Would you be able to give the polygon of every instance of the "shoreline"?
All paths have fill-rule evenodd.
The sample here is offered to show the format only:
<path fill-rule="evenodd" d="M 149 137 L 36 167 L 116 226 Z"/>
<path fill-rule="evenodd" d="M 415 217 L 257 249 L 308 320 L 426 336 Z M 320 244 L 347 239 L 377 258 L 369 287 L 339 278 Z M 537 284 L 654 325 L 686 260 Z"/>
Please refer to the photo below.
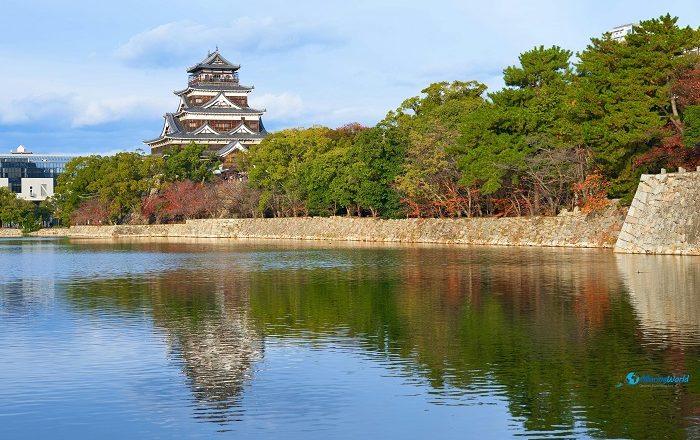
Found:
<path fill-rule="evenodd" d="M 101 238 L 143 237 L 232 238 L 275 240 L 299 240 L 357 242 L 416 243 L 511 246 L 591 248 L 613 248 L 624 221 L 625 213 L 618 210 L 609 210 L 602 214 L 586 216 L 578 213 L 569 213 L 555 217 L 462 218 L 454 219 L 400 219 L 394 220 L 348 217 L 313 217 L 246 219 L 213 219 L 191 220 L 181 224 L 143 225 L 73 226 L 69 228 L 56 228 L 44 229 L 28 234 L 37 237 Z"/>
<path fill-rule="evenodd" d="M 23 235 L 20 229 L 12 228 L 0 228 L 0 238 L 22 237 Z"/>

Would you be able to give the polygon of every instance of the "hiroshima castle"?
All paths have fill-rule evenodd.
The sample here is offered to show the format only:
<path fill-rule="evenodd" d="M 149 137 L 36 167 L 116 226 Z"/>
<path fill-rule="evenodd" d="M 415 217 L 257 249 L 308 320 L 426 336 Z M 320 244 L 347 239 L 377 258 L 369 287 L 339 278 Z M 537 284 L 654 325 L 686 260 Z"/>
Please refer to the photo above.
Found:
<path fill-rule="evenodd" d="M 187 88 L 173 93 L 181 99 L 177 111 L 165 114 L 163 128 L 159 138 L 143 141 L 151 147 L 152 154 L 161 154 L 173 147 L 181 147 L 193 142 L 207 147 L 209 151 L 225 162 L 229 162 L 236 151 L 246 152 L 249 146 L 260 142 L 267 134 L 262 122 L 262 116 L 266 109 L 253 109 L 248 106 L 248 95 L 254 87 L 240 85 L 238 72 L 241 66 L 231 63 L 220 54 L 218 50 L 210 54 L 201 62 L 187 70 L 189 75 Z"/>

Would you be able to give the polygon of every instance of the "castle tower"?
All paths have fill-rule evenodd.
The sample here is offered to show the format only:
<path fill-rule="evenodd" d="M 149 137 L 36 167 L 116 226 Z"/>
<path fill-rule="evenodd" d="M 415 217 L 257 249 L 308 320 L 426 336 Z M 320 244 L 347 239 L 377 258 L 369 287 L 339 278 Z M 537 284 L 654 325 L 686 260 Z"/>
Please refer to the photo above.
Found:
<path fill-rule="evenodd" d="M 239 85 L 239 65 L 230 63 L 217 50 L 201 62 L 187 70 L 189 77 L 187 89 L 174 92 L 180 101 L 177 111 L 173 113 L 165 113 L 163 130 L 158 138 L 145 141 L 151 148 L 152 154 L 160 154 L 173 147 L 181 147 L 193 142 L 205 146 L 225 162 L 229 161 L 231 155 L 237 151 L 246 152 L 249 146 L 260 142 L 267 134 L 261 118 L 264 111 L 248 107 L 248 95 L 254 88 Z"/>

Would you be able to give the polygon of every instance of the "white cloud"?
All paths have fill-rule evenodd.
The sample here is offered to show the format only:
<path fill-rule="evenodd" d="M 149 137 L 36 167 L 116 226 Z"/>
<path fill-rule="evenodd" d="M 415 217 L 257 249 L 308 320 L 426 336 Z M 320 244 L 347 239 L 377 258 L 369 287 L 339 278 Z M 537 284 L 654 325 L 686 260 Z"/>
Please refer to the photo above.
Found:
<path fill-rule="evenodd" d="M 266 94 L 250 98 L 250 105 L 254 108 L 263 108 L 267 110 L 262 119 L 268 128 L 278 129 L 299 126 L 326 125 L 330 127 L 340 126 L 352 122 L 367 123 L 381 119 L 385 116 L 386 110 L 380 107 L 369 108 L 365 106 L 349 106 L 337 108 L 333 107 L 329 108 L 325 103 L 305 103 L 299 95 L 289 92 L 285 92 L 278 94 Z"/>
<path fill-rule="evenodd" d="M 8 100 L 5 105 L 0 105 L 0 124 L 12 125 L 16 124 L 39 123 L 43 126 L 62 125 L 68 125 L 73 128 L 77 128 L 98 125 L 105 123 L 129 119 L 137 119 L 147 115 L 159 114 L 164 112 L 165 104 L 157 100 L 135 96 L 110 97 L 81 95 L 74 93 L 62 95 L 48 94 L 38 95 Z"/>
<path fill-rule="evenodd" d="M 284 92 L 280 94 L 264 94 L 260 96 L 251 97 L 250 105 L 255 108 L 263 108 L 268 109 L 263 119 L 272 121 L 279 120 L 295 120 L 303 116 L 304 109 L 304 105 L 301 97 L 293 93 L 288 92 Z"/>
<path fill-rule="evenodd" d="M 94 125 L 126 119 L 131 119 L 135 117 L 141 117 L 145 114 L 155 114 L 164 113 L 165 105 L 152 99 L 146 99 L 139 97 L 127 96 L 125 97 L 94 99 L 87 99 L 82 98 L 75 101 L 74 113 L 72 117 L 71 124 L 75 128 Z"/>
<path fill-rule="evenodd" d="M 313 24 L 279 21 L 269 17 L 259 19 L 243 17 L 223 26 L 212 26 L 190 21 L 181 21 L 162 24 L 151 29 L 135 35 L 117 49 L 115 55 L 129 66 L 160 67 L 182 66 L 184 62 L 189 62 L 200 57 L 202 52 L 213 49 L 216 44 L 220 45 L 229 53 L 271 53 L 284 52 L 308 46 L 328 46 L 338 44 L 340 40 L 335 32 Z"/>
<path fill-rule="evenodd" d="M 75 98 L 69 94 L 62 95 L 56 94 L 49 94 L 39 95 L 35 94 L 16 99 L 7 99 L 0 102 L 0 123 L 5 124 L 19 124 L 28 122 L 41 120 L 59 115 L 66 110 L 66 104 Z"/>

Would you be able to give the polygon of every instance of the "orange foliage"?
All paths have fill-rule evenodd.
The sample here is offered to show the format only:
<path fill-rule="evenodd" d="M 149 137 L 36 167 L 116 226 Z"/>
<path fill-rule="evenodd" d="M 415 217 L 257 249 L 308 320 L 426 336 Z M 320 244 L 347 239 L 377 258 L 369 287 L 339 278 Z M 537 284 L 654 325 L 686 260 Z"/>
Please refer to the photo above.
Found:
<path fill-rule="evenodd" d="M 573 190 L 576 195 L 577 203 L 583 213 L 599 212 L 609 206 L 610 202 L 607 195 L 609 184 L 603 175 L 598 170 L 586 177 L 584 181 L 573 184 Z"/>
<path fill-rule="evenodd" d="M 521 216 L 533 212 L 531 199 L 523 188 L 513 187 L 509 189 L 509 197 L 497 198 L 491 198 L 490 201 L 493 204 L 492 213 L 496 217 L 506 217 Z"/>
<path fill-rule="evenodd" d="M 201 217 L 212 213 L 215 209 L 216 202 L 215 197 L 211 189 L 203 184 L 199 183 L 194 183 L 188 180 L 171 183 L 166 190 L 162 192 L 163 204 L 163 212 L 170 217 L 174 219 L 189 219 Z"/>
<path fill-rule="evenodd" d="M 404 197 L 401 201 L 405 206 L 407 210 L 407 216 L 415 218 L 428 217 L 469 217 L 477 214 L 479 195 L 479 190 L 475 188 L 467 188 L 453 182 L 443 182 L 440 186 L 441 190 L 439 195 L 434 198 L 418 198 Z"/>

